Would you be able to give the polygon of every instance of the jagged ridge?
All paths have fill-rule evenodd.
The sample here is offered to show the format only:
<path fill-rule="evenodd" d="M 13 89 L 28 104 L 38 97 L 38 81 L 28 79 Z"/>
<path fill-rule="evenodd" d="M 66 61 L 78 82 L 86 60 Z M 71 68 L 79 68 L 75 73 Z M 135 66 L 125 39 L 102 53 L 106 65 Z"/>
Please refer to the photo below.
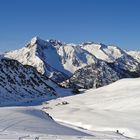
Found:
<path fill-rule="evenodd" d="M 72 85 L 79 80 L 80 83 L 86 84 L 81 87 L 98 87 L 94 81 L 94 79 L 99 79 L 96 81 L 107 81 L 105 82 L 100 82 L 99 85 L 102 86 L 108 84 L 121 78 L 134 77 L 139 77 L 139 73 L 140 65 L 138 60 L 140 60 L 139 54 L 135 57 L 134 52 L 132 53 L 123 50 L 116 46 L 110 45 L 109 46 L 92 42 L 88 42 L 81 44 L 77 45 L 73 44 L 68 44 L 55 40 L 50 40 L 44 41 L 38 37 L 34 37 L 24 48 L 10 52 L 5 54 L 5 57 L 7 57 L 18 60 L 21 63 L 25 65 L 30 65 L 36 68 L 40 73 L 45 75 L 49 77 L 55 81 L 60 83 L 61 82 L 67 80 L 66 82 L 67 84 L 69 78 L 72 84 Z M 91 73 L 87 77 L 86 69 L 90 69 Z M 104 69 L 110 69 L 108 74 L 105 74 Z M 100 76 L 97 76 L 95 70 L 99 72 L 100 70 Z M 87 85 L 86 81 L 92 81 L 90 85 Z M 81 79 L 81 72 L 83 72 L 83 78 L 82 76 L 83 82 Z M 110 77 L 111 74 L 115 77 Z M 101 67 L 103 63 L 103 69 Z M 99 67 L 96 65 L 100 65 Z"/>

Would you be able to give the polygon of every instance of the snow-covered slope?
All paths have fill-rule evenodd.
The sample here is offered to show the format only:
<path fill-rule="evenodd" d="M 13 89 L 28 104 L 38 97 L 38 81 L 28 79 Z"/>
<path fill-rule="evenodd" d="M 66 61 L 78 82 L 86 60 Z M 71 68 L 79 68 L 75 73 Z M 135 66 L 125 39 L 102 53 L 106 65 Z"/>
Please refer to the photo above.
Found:
<path fill-rule="evenodd" d="M 81 46 L 81 47 L 89 52 L 95 56 L 99 59 L 103 60 L 107 62 L 113 62 L 117 59 L 124 55 L 125 54 L 126 54 L 125 52 L 118 47 L 112 45 L 111 47 L 111 45 L 107 46 L 103 44 L 98 44 L 93 42 L 89 42 L 87 43 L 83 43 Z"/>
<path fill-rule="evenodd" d="M 0 139 L 7 140 L 12 140 L 10 139 L 19 140 L 29 140 L 27 139 L 33 140 L 37 139 L 53 140 L 61 138 L 62 139 L 72 139 L 70 138 L 78 139 L 78 137 L 88 138 L 89 137 L 90 139 L 90 135 L 86 134 L 86 133 L 75 130 L 59 124 L 54 121 L 50 116 L 36 107 L 2 107 L 4 108 L 0 108 Z"/>
<path fill-rule="evenodd" d="M 127 51 L 127 53 L 137 60 L 139 63 L 140 61 L 140 51 Z"/>
<path fill-rule="evenodd" d="M 133 51 L 135 52 L 130 51 L 130 52 L 125 51 L 120 48 L 116 46 L 111 45 L 107 46 L 103 44 L 99 44 L 91 43 L 90 44 L 86 43 L 88 44 L 83 44 L 82 48 L 86 50 L 91 53 L 99 59 L 104 61 L 108 63 L 115 63 L 115 66 L 117 66 L 117 69 L 123 69 L 129 71 L 134 71 L 132 72 L 139 70 L 140 68 L 140 64 L 138 63 L 140 59 L 140 52 L 137 52 Z"/>
<path fill-rule="evenodd" d="M 9 102 L 16 102 L 17 104 L 24 101 L 29 101 L 34 99 L 45 98 L 49 98 L 56 97 L 57 95 L 55 88 L 59 86 L 53 82 L 46 77 L 47 76 L 42 76 L 38 71 L 37 73 L 36 69 L 30 66 L 24 66 L 20 63 L 18 61 L 6 58 L 5 58 L 1 56 L 0 59 L 0 105 L 9 104 L 11 103 Z"/>
<path fill-rule="evenodd" d="M 57 120 L 77 126 L 90 130 L 105 131 L 112 131 L 116 132 L 118 129 L 118 133 L 120 133 L 126 136 L 140 139 L 140 84 L 140 78 L 135 78 L 137 79 L 126 79 L 120 80 L 114 83 L 107 86 L 96 89 L 87 90 L 84 94 L 81 94 L 73 96 L 50 101 L 49 104 L 43 105 L 47 107 L 46 110 L 51 116 Z M 51 107 L 51 109 L 48 108 Z"/>
<path fill-rule="evenodd" d="M 46 113 L 42 111 L 41 110 L 40 106 L 32 106 L 28 107 L 6 107 L 0 108 L 0 139 L 5 140 L 12 140 L 10 139 L 17 140 L 61 140 L 110 140 L 129 140 L 129 138 L 127 138 L 121 135 L 114 132 L 104 131 L 106 132 L 90 131 L 86 130 L 69 125 L 64 123 L 56 122 Z"/>

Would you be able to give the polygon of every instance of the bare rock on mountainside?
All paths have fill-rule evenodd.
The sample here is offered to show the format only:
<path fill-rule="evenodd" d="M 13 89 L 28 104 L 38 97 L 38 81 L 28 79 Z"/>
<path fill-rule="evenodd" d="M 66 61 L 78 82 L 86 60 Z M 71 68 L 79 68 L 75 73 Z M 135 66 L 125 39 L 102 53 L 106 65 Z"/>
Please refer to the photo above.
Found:
<path fill-rule="evenodd" d="M 58 86 L 45 76 L 41 75 L 34 67 L 26 65 L 26 66 L 18 62 L 18 61 L 2 57 L 0 59 L 0 104 L 4 104 L 5 103 L 7 104 L 11 102 L 16 102 L 16 103 L 24 101 L 29 101 L 35 99 L 44 98 L 48 98 L 57 96 L 57 94 L 54 88 L 54 87 Z"/>

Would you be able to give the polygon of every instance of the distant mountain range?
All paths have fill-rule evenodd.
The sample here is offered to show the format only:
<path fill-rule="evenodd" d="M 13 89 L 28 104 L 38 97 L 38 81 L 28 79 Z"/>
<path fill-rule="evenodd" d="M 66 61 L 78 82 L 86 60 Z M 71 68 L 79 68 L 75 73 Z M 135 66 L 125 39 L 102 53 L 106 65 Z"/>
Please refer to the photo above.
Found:
<path fill-rule="evenodd" d="M 118 47 L 111 45 L 108 46 L 103 44 L 99 44 L 92 42 L 88 42 L 81 44 L 77 45 L 73 44 L 67 44 L 60 41 L 54 40 L 50 40 L 44 41 L 38 37 L 34 37 L 25 47 L 18 50 L 12 51 L 4 54 L 5 57 L 19 61 L 21 64 L 33 66 L 38 72 L 58 83 L 60 83 L 64 86 L 68 87 L 85 88 L 95 88 L 103 86 L 122 78 L 127 78 L 140 77 L 140 52 L 134 51 L 127 51 L 123 50 Z"/>
<path fill-rule="evenodd" d="M 0 55 L 0 104 L 6 104 L 12 102 L 16 102 L 20 101 L 24 102 L 28 102 L 34 99 L 45 99 L 55 98 L 59 96 L 64 96 L 63 94 L 67 95 L 71 94 L 71 90 L 68 91 L 60 87 L 74 88 L 72 89 L 83 88 L 97 88 L 106 85 L 123 78 L 131 78 L 140 77 L 140 52 L 132 51 L 125 51 L 115 46 L 107 46 L 103 44 L 99 44 L 92 42 L 88 42 L 81 44 L 77 45 L 73 44 L 68 44 L 55 40 L 49 40 L 45 41 L 37 37 L 35 37 L 29 41 L 25 47 L 18 50 L 8 52 Z"/>

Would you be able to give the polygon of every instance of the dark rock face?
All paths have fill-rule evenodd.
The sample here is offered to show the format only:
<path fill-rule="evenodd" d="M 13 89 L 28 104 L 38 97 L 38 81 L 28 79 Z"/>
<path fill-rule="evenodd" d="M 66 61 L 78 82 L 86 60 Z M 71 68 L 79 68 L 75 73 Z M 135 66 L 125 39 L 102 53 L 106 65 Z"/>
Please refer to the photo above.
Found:
<path fill-rule="evenodd" d="M 97 63 L 90 65 L 87 66 L 83 68 L 76 71 L 71 78 L 61 83 L 64 86 L 74 88 L 85 88 L 87 89 L 92 88 L 96 88 L 104 86 L 116 81 L 123 78 L 133 78 L 140 77 L 140 64 L 136 61 L 131 61 L 131 63 L 129 61 L 129 65 L 125 63 L 120 59 L 119 58 L 116 62 L 112 63 L 107 63 L 103 61 L 98 61 Z M 133 68 L 131 64 L 132 62 L 133 64 Z M 134 67 L 135 65 L 135 69 L 133 69 Z"/>
<path fill-rule="evenodd" d="M 1 58 L 0 61 L 0 103 L 6 102 L 9 101 L 15 101 L 19 102 L 25 100 L 33 99 L 43 97 L 47 97 L 56 96 L 56 93 L 52 86 L 48 84 L 48 82 L 50 83 L 49 79 L 45 76 L 41 75 L 36 69 L 28 65 L 24 66 L 17 61 L 15 60 L 5 58 Z M 53 84 L 52 85 L 53 87 Z"/>

